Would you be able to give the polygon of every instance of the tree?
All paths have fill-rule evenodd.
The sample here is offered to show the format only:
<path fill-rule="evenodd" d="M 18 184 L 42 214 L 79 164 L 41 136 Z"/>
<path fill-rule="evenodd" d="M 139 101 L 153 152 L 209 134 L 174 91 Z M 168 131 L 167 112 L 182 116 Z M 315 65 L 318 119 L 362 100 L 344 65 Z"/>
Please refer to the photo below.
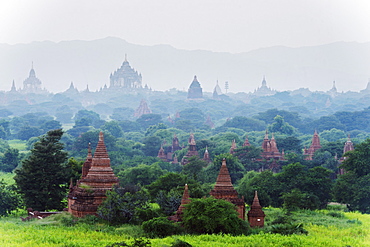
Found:
<path fill-rule="evenodd" d="M 291 135 L 296 131 L 293 126 L 285 122 L 284 117 L 278 115 L 274 117 L 274 122 L 270 125 L 268 127 L 269 131 L 273 133 L 279 133 L 284 134 Z"/>
<path fill-rule="evenodd" d="M 262 165 L 256 160 L 261 158 L 261 154 L 262 150 L 260 147 L 249 146 L 246 146 L 235 149 L 235 153 L 234 155 L 238 157 L 239 161 L 241 162 L 244 167 L 246 171 L 255 170 L 259 169 Z"/>
<path fill-rule="evenodd" d="M 337 201 L 339 202 L 348 204 L 349 210 L 358 210 L 363 213 L 370 213 L 370 203 L 368 199 L 370 195 L 370 189 L 369 182 L 370 176 L 370 159 L 369 155 L 370 151 L 370 139 L 367 140 L 357 145 L 355 150 L 348 152 L 344 155 L 347 159 L 343 162 L 341 167 L 347 172 L 343 175 L 340 175 L 335 185 L 334 190 L 334 194 Z"/>
<path fill-rule="evenodd" d="M 11 211 L 17 209 L 20 205 L 21 198 L 19 196 L 16 192 L 14 185 L 8 185 L 3 181 L 5 180 L 0 180 L 0 216 L 5 216 L 11 213 Z"/>
<path fill-rule="evenodd" d="M 126 223 L 130 222 L 136 218 L 139 210 L 144 210 L 149 208 L 148 199 L 148 195 L 142 190 L 137 186 L 130 186 L 123 188 L 124 187 L 115 186 L 111 191 L 107 191 L 106 195 L 107 197 L 99 207 L 97 213 L 100 217 L 112 224 L 119 224 Z"/>
<path fill-rule="evenodd" d="M 235 209 L 235 205 L 225 200 L 221 200 L 210 197 L 211 198 L 192 199 L 190 203 L 185 206 L 186 208 L 183 215 L 183 224 L 185 228 L 188 232 L 193 232 L 201 234 L 213 234 L 222 233 L 235 235 L 244 234 L 248 233 L 248 227 L 246 222 L 238 218 L 237 212 Z"/>
<path fill-rule="evenodd" d="M 200 171 L 201 173 L 202 168 L 206 167 L 207 165 L 207 163 L 203 160 L 201 159 L 197 156 L 193 156 L 188 159 L 188 163 L 185 165 L 183 167 L 182 173 L 195 180 L 198 180 Z"/>
<path fill-rule="evenodd" d="M 143 186 L 151 184 L 153 182 L 165 173 L 160 167 L 158 164 L 155 163 L 151 165 L 141 164 L 135 167 L 131 167 L 124 170 L 118 173 L 118 177 L 120 178 L 120 183 L 122 186 L 131 185 L 135 185 L 139 184 Z"/>
<path fill-rule="evenodd" d="M 26 207 L 30 207 L 36 210 L 49 210 L 54 209 L 61 210 L 65 206 L 63 201 L 69 181 L 70 171 L 66 166 L 67 154 L 63 149 L 63 145 L 60 141 L 63 134 L 62 129 L 48 131 L 46 135 L 40 137 L 39 141 L 35 143 L 30 155 L 27 159 L 24 160 L 20 169 L 15 170 L 16 175 L 14 178 L 18 188 L 23 197 Z"/>
<path fill-rule="evenodd" d="M 5 151 L 4 156 L 1 160 L 0 169 L 1 170 L 5 172 L 11 172 L 18 166 L 19 162 L 19 150 L 14 148 L 9 148 Z"/>

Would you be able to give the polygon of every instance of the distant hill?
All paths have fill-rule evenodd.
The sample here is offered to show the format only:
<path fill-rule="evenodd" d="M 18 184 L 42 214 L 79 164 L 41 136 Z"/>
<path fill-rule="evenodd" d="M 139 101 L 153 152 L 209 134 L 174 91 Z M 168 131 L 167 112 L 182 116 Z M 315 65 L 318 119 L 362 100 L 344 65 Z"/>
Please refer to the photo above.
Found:
<path fill-rule="evenodd" d="M 46 89 L 53 92 L 65 91 L 72 80 L 79 90 L 85 89 L 87 84 L 92 91 L 109 84 L 109 75 L 121 66 L 126 53 L 131 66 L 143 75 L 143 83 L 155 90 L 167 90 L 171 88 L 187 89 L 192 81 L 194 75 L 197 75 L 202 87 L 206 91 L 212 91 L 218 79 L 220 85 L 223 90 L 225 81 L 229 81 L 229 87 L 231 92 L 250 92 L 260 86 L 263 76 L 266 75 L 267 85 L 280 91 L 297 89 L 303 87 L 314 91 L 318 90 L 327 91 L 332 87 L 332 81 L 335 80 L 338 91 L 358 91 L 365 88 L 370 77 L 370 43 L 341 42 L 318 46 L 297 48 L 279 47 L 264 48 L 244 53 L 235 54 L 197 50 L 192 51 L 176 49 L 168 45 L 145 46 L 132 44 L 118 38 L 109 37 L 92 41 L 65 41 L 57 43 L 46 41 L 12 45 L 0 44 L 0 90 L 10 90 L 11 84 L 14 78 L 17 89 L 23 86 L 23 80 L 27 77 L 33 62 L 36 75 L 42 82 Z"/>

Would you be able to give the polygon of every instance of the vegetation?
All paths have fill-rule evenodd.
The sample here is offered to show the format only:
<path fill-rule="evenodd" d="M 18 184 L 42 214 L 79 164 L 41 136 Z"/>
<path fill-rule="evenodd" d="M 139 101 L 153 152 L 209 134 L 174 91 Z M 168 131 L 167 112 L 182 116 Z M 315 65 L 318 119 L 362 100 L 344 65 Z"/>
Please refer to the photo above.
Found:
<path fill-rule="evenodd" d="M 63 144 L 59 142 L 63 134 L 62 129 L 49 131 L 46 135 L 41 137 L 39 141 L 35 143 L 30 156 L 24 160 L 21 168 L 15 171 L 16 175 L 14 178 L 24 201 L 26 207 L 30 207 L 36 210 L 40 211 L 53 209 L 62 210 L 64 206 L 62 202 L 63 198 L 65 198 L 65 194 L 70 174 L 70 172 L 64 164 L 67 159 L 67 153 L 63 149 Z"/>

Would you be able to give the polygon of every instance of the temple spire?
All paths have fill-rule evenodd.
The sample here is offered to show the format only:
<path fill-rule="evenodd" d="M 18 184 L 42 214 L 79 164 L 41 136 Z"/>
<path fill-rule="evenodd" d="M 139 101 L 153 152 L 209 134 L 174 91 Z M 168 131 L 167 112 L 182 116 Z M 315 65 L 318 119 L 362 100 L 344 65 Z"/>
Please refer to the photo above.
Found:
<path fill-rule="evenodd" d="M 248 216 L 248 220 L 250 224 L 251 227 L 263 227 L 264 225 L 264 220 L 265 214 L 262 210 L 262 208 L 259 201 L 257 191 L 255 191 L 255 193 L 254 198 L 252 203 L 251 208 L 247 214 Z"/>

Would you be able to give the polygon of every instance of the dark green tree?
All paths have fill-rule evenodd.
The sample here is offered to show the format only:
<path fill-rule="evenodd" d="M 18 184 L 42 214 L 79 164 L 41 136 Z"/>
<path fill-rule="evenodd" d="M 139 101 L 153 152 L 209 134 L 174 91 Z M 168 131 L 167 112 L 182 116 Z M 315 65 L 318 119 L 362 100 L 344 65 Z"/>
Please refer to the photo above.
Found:
<path fill-rule="evenodd" d="M 63 201 L 65 197 L 70 175 L 70 170 L 66 168 L 67 153 L 63 149 L 63 145 L 60 141 L 63 134 L 62 129 L 49 131 L 46 135 L 40 137 L 39 141 L 35 143 L 33 148 L 29 157 L 23 161 L 22 168 L 15 170 L 16 176 L 14 177 L 17 186 L 24 199 L 25 206 L 33 208 L 35 210 L 49 210 L 54 209 L 61 210 L 65 205 Z"/>
<path fill-rule="evenodd" d="M 9 148 L 5 151 L 4 155 L 1 160 L 0 169 L 1 170 L 5 172 L 12 172 L 19 164 L 19 150 L 14 148 Z"/>
<path fill-rule="evenodd" d="M 149 208 L 148 199 L 147 193 L 137 186 L 128 186 L 124 188 L 123 187 L 115 186 L 111 191 L 107 191 L 107 197 L 105 201 L 99 206 L 97 213 L 100 217 L 107 221 L 111 224 L 117 224 L 128 223 L 136 219 L 140 210 L 144 210 Z"/>
<path fill-rule="evenodd" d="M 236 235 L 247 234 L 249 229 L 246 222 L 238 218 L 238 215 L 234 205 L 226 200 L 220 200 L 210 197 L 211 198 L 192 199 L 190 203 L 186 205 L 186 209 L 184 211 L 183 220 L 183 224 L 185 228 L 188 232 L 203 234 L 213 234 L 222 233 Z"/>

